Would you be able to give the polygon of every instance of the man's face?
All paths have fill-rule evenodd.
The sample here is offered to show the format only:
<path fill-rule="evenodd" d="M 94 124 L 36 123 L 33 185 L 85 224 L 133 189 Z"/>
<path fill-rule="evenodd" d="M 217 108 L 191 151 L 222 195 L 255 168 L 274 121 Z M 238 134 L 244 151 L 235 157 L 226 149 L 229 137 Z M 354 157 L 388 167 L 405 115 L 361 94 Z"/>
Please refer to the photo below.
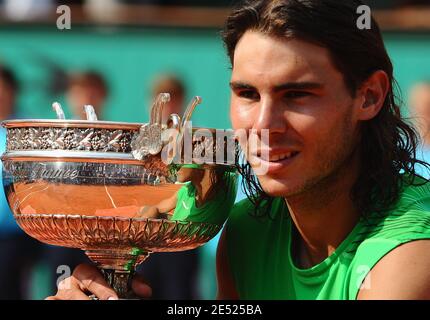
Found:
<path fill-rule="evenodd" d="M 257 157 L 268 169 L 267 174 L 257 176 L 265 192 L 272 196 L 288 197 L 299 194 L 317 185 L 326 178 L 333 176 L 344 164 L 348 165 L 358 140 L 358 122 L 356 112 L 358 100 L 352 98 L 344 82 L 342 75 L 333 65 L 327 50 L 307 42 L 293 39 L 283 40 L 267 36 L 255 31 L 247 31 L 238 43 L 235 51 L 231 84 L 232 89 L 231 108 L 231 118 L 234 129 L 256 129 L 260 134 L 263 129 L 269 129 L 269 145 L 262 144 L 261 148 L 268 151 L 269 158 L 263 156 L 264 152 L 257 152 Z M 261 133 L 259 137 L 261 143 Z"/>
<path fill-rule="evenodd" d="M 430 84 L 422 84 L 417 86 L 412 90 L 410 99 L 410 103 L 412 115 L 416 121 L 419 129 L 424 130 L 428 130 L 430 126 Z"/>
<path fill-rule="evenodd" d="M 204 170 L 197 169 L 191 168 L 182 167 L 178 170 L 177 175 L 177 181 L 181 183 L 183 183 L 191 181 L 197 181 L 202 180 L 204 174 Z"/>

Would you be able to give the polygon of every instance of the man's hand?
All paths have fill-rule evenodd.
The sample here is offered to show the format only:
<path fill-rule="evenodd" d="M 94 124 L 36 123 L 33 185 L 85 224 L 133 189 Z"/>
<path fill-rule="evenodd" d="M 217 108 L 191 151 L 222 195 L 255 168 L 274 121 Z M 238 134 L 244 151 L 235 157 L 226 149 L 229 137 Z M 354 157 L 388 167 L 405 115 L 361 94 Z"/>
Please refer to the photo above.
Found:
<path fill-rule="evenodd" d="M 80 264 L 74 271 L 71 277 L 68 278 L 61 281 L 58 287 L 57 295 L 46 298 L 46 300 L 90 300 L 89 295 L 93 295 L 100 300 L 118 300 L 118 296 L 108 285 L 100 272 L 96 267 L 90 265 Z M 147 298 L 151 296 L 152 292 L 151 288 L 146 284 L 140 276 L 135 276 L 132 283 L 132 289 L 135 294 L 143 298 Z"/>

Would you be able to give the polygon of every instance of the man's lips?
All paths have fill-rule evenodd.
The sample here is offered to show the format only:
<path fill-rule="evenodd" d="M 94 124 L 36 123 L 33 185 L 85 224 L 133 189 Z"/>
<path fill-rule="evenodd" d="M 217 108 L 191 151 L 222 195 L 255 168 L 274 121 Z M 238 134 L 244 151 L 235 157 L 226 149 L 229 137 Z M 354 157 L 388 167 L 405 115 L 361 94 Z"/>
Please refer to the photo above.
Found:
<path fill-rule="evenodd" d="M 257 175 L 276 174 L 282 172 L 292 164 L 300 154 L 300 152 L 295 151 L 288 153 L 274 154 L 268 157 L 264 157 L 264 153 L 261 157 L 251 156 L 248 160 Z"/>
<path fill-rule="evenodd" d="M 290 159 L 296 156 L 299 152 L 299 151 L 292 150 L 272 151 L 267 151 L 261 150 L 257 152 L 252 154 L 252 157 L 267 162 L 279 162 L 281 161 Z"/>

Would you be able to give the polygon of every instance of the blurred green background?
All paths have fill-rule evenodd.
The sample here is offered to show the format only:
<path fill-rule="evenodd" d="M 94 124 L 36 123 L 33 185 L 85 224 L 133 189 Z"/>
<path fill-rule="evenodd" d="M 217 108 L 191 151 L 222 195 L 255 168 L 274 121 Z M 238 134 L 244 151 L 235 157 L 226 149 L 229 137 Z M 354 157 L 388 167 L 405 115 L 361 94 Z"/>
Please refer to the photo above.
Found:
<path fill-rule="evenodd" d="M 62 94 L 53 95 L 48 88 L 58 79 L 53 78 L 53 73 L 59 69 L 66 72 L 92 69 L 101 72 L 107 79 L 110 89 L 110 94 L 106 110 L 102 117 L 106 120 L 144 122 L 148 120 L 148 106 L 151 100 L 151 83 L 158 74 L 168 72 L 178 74 L 188 86 L 188 100 L 194 95 L 203 96 L 203 104 L 197 109 L 193 118 L 197 125 L 223 128 L 230 127 L 228 112 L 230 67 L 217 29 L 198 29 L 114 28 L 74 28 L 68 31 L 60 31 L 55 28 L 41 27 L 28 28 L 18 27 L 0 30 L 0 62 L 11 66 L 16 72 L 22 86 L 21 96 L 19 102 L 19 113 L 22 118 L 50 118 L 54 117 L 51 107 L 53 100 L 58 100 L 68 106 Z M 430 78 L 430 33 L 385 33 L 386 44 L 395 66 L 395 74 L 403 93 L 403 99 L 407 102 L 407 92 L 416 81 Z"/>
<path fill-rule="evenodd" d="M 41 26 L 28 28 L 20 26 L 0 29 L 0 62 L 12 68 L 16 73 L 20 82 L 22 91 L 19 101 L 19 116 L 26 118 L 55 118 L 50 106 L 54 100 L 60 101 L 66 108 L 66 116 L 70 116 L 65 97 L 60 93 L 53 94 L 52 88 L 61 78 L 62 72 L 71 72 L 89 69 L 99 71 L 107 79 L 110 89 L 110 94 L 105 114 L 99 118 L 107 120 L 135 122 L 143 122 L 148 120 L 148 106 L 151 100 L 151 83 L 157 75 L 165 73 L 175 73 L 187 84 L 188 100 L 194 95 L 203 96 L 203 104 L 197 108 L 192 120 L 199 126 L 222 128 L 230 128 L 229 113 L 229 88 L 230 66 L 223 47 L 218 30 L 212 29 L 158 28 L 94 28 L 76 27 L 68 31 L 60 31 L 53 27 Z M 430 33 L 384 33 L 387 48 L 395 66 L 395 74 L 402 91 L 402 97 L 406 106 L 409 88 L 418 81 L 430 78 Z M 204 298 L 215 298 L 215 252 L 216 240 L 212 240 L 202 252 L 203 263 L 202 267 L 201 290 Z M 42 298 L 50 293 L 37 286 L 46 276 L 41 265 L 35 274 L 33 298 Z"/>
<path fill-rule="evenodd" d="M 151 83 L 158 74 L 169 72 L 178 75 L 187 85 L 189 100 L 194 95 L 203 96 L 203 103 L 196 111 L 193 119 L 198 125 L 223 128 L 229 127 L 228 107 L 229 93 L 228 89 L 229 73 L 229 63 L 224 53 L 223 45 L 219 39 L 219 30 L 158 29 L 120 29 L 74 28 L 69 31 L 60 31 L 54 28 L 46 28 L 0 30 L 0 61 L 14 68 L 22 85 L 22 95 L 19 102 L 21 116 L 33 118 L 51 118 L 55 116 L 51 109 L 51 103 L 56 99 L 67 105 L 63 96 L 52 96 L 48 90 L 51 82 L 52 71 L 59 67 L 67 71 L 76 71 L 88 69 L 96 70 L 106 77 L 111 91 L 103 118 L 107 120 L 140 122 L 148 120 L 148 107 L 151 100 Z"/>

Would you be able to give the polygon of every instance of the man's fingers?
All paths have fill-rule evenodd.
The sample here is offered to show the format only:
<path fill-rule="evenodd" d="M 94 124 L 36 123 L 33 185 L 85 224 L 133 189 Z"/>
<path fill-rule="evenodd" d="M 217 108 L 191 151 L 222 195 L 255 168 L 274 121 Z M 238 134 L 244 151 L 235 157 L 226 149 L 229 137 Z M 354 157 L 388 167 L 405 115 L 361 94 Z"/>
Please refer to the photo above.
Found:
<path fill-rule="evenodd" d="M 91 300 L 89 293 L 91 294 L 100 300 L 117 300 L 118 296 L 114 291 L 106 282 L 101 274 L 95 266 L 81 264 L 75 269 L 72 276 L 61 281 L 58 286 L 58 291 L 56 295 L 46 298 L 46 300 Z"/>
<path fill-rule="evenodd" d="M 139 275 L 135 275 L 132 282 L 132 289 L 135 294 L 143 298 L 148 298 L 152 296 L 152 288 L 148 285 L 145 282 L 143 278 Z"/>
<path fill-rule="evenodd" d="M 73 276 L 68 278 L 61 281 L 58 285 L 58 290 L 57 295 L 46 298 L 46 300 L 89 300 L 89 298 L 82 290 L 77 280 L 76 280 Z"/>
<path fill-rule="evenodd" d="M 78 290 L 73 290 L 69 289 L 71 290 L 65 290 L 59 291 L 59 292 L 54 300 L 90 300 L 90 298 L 84 293 Z"/>
<path fill-rule="evenodd" d="M 117 300 L 118 297 L 114 290 L 108 285 L 101 274 L 96 267 L 89 265 L 82 264 L 77 267 L 74 272 L 73 275 L 75 278 L 82 291 L 88 291 L 95 295 L 98 299 L 103 300 Z"/>

